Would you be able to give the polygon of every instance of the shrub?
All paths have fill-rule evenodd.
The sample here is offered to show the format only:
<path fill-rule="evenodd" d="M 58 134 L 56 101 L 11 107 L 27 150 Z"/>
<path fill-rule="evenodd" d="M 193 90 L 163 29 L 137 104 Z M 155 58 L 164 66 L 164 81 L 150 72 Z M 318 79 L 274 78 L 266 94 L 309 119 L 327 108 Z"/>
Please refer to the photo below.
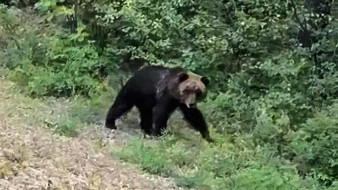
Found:
<path fill-rule="evenodd" d="M 91 41 L 83 41 L 86 35 L 81 29 L 81 27 L 78 28 L 78 33 L 73 34 L 55 26 L 46 27 L 38 23 L 41 21 L 32 19 L 25 24 L 26 20 L 18 21 L 14 18 L 6 19 L 10 26 L 14 27 L 12 33 L 8 34 L 13 40 L 9 41 L 6 51 L 2 53 L 6 59 L 2 64 L 13 71 L 10 75 L 11 79 L 18 82 L 22 85 L 28 94 L 34 96 L 61 96 L 82 95 L 89 96 L 101 92 L 104 87 L 102 83 L 103 78 L 106 74 L 105 67 L 96 50 Z M 45 31 L 37 30 L 33 23 L 40 27 L 44 27 Z M 5 17 L 9 15 L 8 11 L 3 13 Z M 54 33 L 52 32 L 58 28 L 58 32 Z M 28 21 L 32 16 L 26 18 Z M 14 24 L 14 20 L 19 25 Z"/>
<path fill-rule="evenodd" d="M 336 181 L 338 177 L 338 162 L 337 164 L 338 156 L 338 144 L 337 140 L 338 134 L 338 104 L 334 102 L 334 104 L 316 113 L 313 118 L 309 118 L 306 122 L 298 127 L 297 131 L 289 135 L 290 143 L 289 149 L 294 156 L 293 160 L 298 166 L 300 171 L 310 176 L 314 176 L 324 183 L 326 185 L 330 185 Z"/>

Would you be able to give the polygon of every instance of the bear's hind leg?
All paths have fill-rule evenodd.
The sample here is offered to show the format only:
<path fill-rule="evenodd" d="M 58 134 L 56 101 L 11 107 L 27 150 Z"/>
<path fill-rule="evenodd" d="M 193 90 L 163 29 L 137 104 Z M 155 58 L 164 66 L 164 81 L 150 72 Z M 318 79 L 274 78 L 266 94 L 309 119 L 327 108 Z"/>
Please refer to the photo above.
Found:
<path fill-rule="evenodd" d="M 112 129 L 116 129 L 115 121 L 120 117 L 126 112 L 130 110 L 133 106 L 133 104 L 129 102 L 128 101 L 126 98 L 117 97 L 114 103 L 110 108 L 107 115 L 106 120 L 105 126 L 108 128 Z"/>

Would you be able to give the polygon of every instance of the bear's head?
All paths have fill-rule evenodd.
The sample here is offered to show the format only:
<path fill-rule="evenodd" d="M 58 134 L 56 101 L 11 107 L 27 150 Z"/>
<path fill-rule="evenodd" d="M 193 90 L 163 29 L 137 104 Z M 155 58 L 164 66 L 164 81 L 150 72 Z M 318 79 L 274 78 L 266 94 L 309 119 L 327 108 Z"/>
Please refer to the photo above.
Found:
<path fill-rule="evenodd" d="M 193 107 L 197 104 L 196 103 L 202 100 L 206 97 L 206 86 L 208 85 L 209 81 L 207 77 L 201 76 L 191 72 L 186 73 L 184 72 L 185 73 L 180 73 L 178 77 L 179 78 L 179 82 L 177 90 L 177 95 L 180 102 L 186 105 L 187 105 L 188 108 Z"/>

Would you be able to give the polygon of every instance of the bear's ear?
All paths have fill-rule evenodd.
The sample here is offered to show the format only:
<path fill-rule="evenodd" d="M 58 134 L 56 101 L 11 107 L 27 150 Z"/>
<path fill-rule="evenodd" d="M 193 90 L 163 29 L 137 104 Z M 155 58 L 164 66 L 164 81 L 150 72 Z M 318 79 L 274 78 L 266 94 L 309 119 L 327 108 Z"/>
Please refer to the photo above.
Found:
<path fill-rule="evenodd" d="M 202 75 L 201 80 L 204 84 L 206 87 L 208 85 L 210 81 L 209 80 L 207 77 L 203 76 Z"/>
<path fill-rule="evenodd" d="M 190 76 L 186 73 L 180 73 L 178 77 L 179 77 L 179 82 L 182 82 L 188 79 L 189 77 Z"/>

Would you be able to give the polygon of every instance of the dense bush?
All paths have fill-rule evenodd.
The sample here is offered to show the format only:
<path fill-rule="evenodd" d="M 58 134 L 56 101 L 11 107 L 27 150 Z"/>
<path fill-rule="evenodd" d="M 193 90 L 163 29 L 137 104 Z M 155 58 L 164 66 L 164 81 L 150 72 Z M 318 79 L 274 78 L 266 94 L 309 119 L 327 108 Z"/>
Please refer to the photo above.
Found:
<path fill-rule="evenodd" d="M 337 152 L 338 126 L 337 113 L 338 75 L 337 53 L 338 33 L 338 20 L 331 15 L 331 1 L 257 0 L 219 1 L 215 0 L 205 1 L 174 0 L 168 1 L 146 0 L 120 0 L 116 1 L 100 0 L 39 0 L 19 6 L 15 0 L 8 3 L 20 7 L 28 7 L 22 11 L 1 4 L 0 11 L 0 47 L 5 50 L 0 52 L 2 66 L 8 69 L 10 78 L 21 84 L 30 95 L 37 96 L 53 95 L 58 96 L 84 95 L 90 96 L 104 93 L 106 86 L 105 79 L 109 79 L 116 91 L 120 77 L 147 63 L 182 67 L 210 77 L 211 81 L 209 97 L 201 105 L 214 133 L 218 140 L 218 144 L 209 146 L 202 144 L 192 145 L 176 136 L 170 135 L 157 143 L 150 140 L 136 140 L 118 154 L 123 159 L 141 164 L 146 171 L 174 176 L 179 184 L 189 187 L 198 187 L 208 189 L 335 189 L 338 183 Z M 28 9 L 34 3 L 35 11 Z M 128 71 L 118 75 L 117 71 Z"/>
<path fill-rule="evenodd" d="M 6 51 L 0 53 L 6 58 L 1 64 L 12 70 L 10 78 L 20 83 L 25 89 L 28 94 L 35 96 L 43 96 L 47 95 L 56 96 L 67 96 L 79 94 L 86 95 L 95 94 L 102 90 L 103 86 L 101 83 L 105 74 L 103 62 L 99 57 L 95 47 L 91 41 L 84 41 L 86 34 L 81 27 L 77 27 L 77 33 L 72 34 L 58 27 L 42 24 L 31 26 L 29 22 L 42 22 L 34 15 L 24 18 L 25 15 L 18 14 L 14 15 L 9 14 L 15 10 L 11 9 L 6 10 L 2 9 L 2 23 L 8 28 L 4 30 L 13 40 L 7 44 Z"/>
<path fill-rule="evenodd" d="M 337 152 L 338 148 L 337 128 L 338 124 L 338 104 L 334 103 L 333 105 L 323 109 L 315 114 L 313 118 L 307 119 L 306 123 L 299 126 L 297 131 L 289 135 L 288 138 L 290 143 L 288 147 L 291 154 L 294 155 L 293 160 L 298 165 L 299 169 L 302 173 L 308 173 L 316 177 L 325 184 L 329 185 L 338 178 L 338 156 Z"/>

